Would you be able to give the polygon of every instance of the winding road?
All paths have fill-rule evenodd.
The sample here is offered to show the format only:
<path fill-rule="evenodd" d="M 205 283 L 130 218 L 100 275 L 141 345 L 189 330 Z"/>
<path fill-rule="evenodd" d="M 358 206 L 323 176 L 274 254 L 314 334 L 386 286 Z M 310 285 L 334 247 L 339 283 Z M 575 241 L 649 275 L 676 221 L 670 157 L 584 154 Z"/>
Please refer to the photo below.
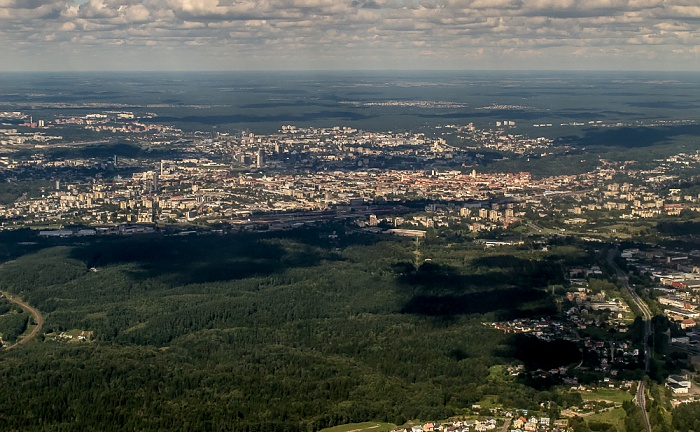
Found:
<path fill-rule="evenodd" d="M 14 344 L 3 349 L 6 350 L 10 350 L 20 345 L 28 343 L 35 338 L 41 329 L 43 325 L 43 318 L 39 311 L 26 303 L 20 299 L 13 296 L 6 292 L 1 292 L 9 301 L 18 305 L 30 313 L 33 317 L 36 324 L 32 331 Z"/>

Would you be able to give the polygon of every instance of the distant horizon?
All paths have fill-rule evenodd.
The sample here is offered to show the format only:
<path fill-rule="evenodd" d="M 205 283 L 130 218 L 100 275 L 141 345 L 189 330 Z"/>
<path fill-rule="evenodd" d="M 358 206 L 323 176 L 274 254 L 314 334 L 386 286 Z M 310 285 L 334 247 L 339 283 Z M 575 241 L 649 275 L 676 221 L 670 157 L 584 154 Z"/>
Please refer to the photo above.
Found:
<path fill-rule="evenodd" d="M 26 70 L 0 70 L 0 74 L 23 74 L 27 73 L 38 74 L 83 73 L 277 73 L 284 74 L 307 73 L 380 73 L 384 74 L 395 73 L 515 73 L 540 73 L 544 74 L 561 73 L 588 73 L 592 74 L 605 73 L 626 73 L 655 74 L 659 73 L 700 75 L 700 70 L 670 70 L 630 69 L 232 69 L 228 70 L 222 69 L 110 69 L 50 70 L 30 69 Z"/>

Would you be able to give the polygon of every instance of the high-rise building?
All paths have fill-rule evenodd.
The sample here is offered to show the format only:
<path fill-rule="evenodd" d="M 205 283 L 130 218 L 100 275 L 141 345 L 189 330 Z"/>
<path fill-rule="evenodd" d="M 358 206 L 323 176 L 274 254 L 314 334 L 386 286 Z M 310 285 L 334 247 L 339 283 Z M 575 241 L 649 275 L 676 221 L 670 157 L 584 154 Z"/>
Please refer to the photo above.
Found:
<path fill-rule="evenodd" d="M 155 172 L 154 170 L 152 183 L 153 187 L 153 191 L 157 193 L 159 188 L 159 184 L 158 182 L 159 178 L 159 174 L 156 170 Z"/>
<path fill-rule="evenodd" d="M 372 214 L 370 214 L 369 217 L 369 225 L 372 226 L 377 226 L 378 224 L 378 220 L 376 215 Z"/>
<path fill-rule="evenodd" d="M 263 150 L 261 149 L 257 151 L 256 166 L 257 168 L 261 168 L 264 166 L 265 162 L 265 154 Z"/>

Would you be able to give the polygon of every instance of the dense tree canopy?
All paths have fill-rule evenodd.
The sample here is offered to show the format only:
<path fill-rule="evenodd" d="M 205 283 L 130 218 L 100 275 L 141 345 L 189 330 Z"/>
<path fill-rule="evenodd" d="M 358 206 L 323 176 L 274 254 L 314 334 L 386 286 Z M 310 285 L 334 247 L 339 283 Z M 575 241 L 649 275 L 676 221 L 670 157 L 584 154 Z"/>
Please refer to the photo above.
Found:
<path fill-rule="evenodd" d="M 562 281 L 562 263 L 569 257 L 580 260 L 572 248 L 534 253 L 511 248 L 490 252 L 472 243 L 447 244 L 431 240 L 421 244 L 394 238 L 355 236 L 328 237 L 322 228 L 282 234 L 255 234 L 113 238 L 46 248 L 4 265 L 0 270 L 0 288 L 22 296 L 45 315 L 44 340 L 1 355 L 0 363 L 0 422 L 15 430 L 221 430 L 280 431 L 313 430 L 330 425 L 373 419 L 402 423 L 410 418 L 443 419 L 493 393 L 506 405 L 537 409 L 536 390 L 505 377 L 494 382 L 488 371 L 492 365 L 515 363 L 513 339 L 481 324 L 486 321 L 545 312 L 555 309 L 546 287 Z M 56 336 L 73 329 L 92 333 L 92 341 L 67 340 Z M 565 392 L 551 395 L 561 406 L 573 403 Z"/>

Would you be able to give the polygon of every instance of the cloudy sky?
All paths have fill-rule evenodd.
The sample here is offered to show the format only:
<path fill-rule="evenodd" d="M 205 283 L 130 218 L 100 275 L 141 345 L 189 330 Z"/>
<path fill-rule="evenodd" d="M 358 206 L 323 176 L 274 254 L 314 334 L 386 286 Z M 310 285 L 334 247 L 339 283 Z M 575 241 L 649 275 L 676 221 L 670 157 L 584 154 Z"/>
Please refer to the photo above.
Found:
<path fill-rule="evenodd" d="M 0 70 L 182 70 L 457 69 L 700 70 L 700 0 L 87 0 L 0 0 Z"/>

